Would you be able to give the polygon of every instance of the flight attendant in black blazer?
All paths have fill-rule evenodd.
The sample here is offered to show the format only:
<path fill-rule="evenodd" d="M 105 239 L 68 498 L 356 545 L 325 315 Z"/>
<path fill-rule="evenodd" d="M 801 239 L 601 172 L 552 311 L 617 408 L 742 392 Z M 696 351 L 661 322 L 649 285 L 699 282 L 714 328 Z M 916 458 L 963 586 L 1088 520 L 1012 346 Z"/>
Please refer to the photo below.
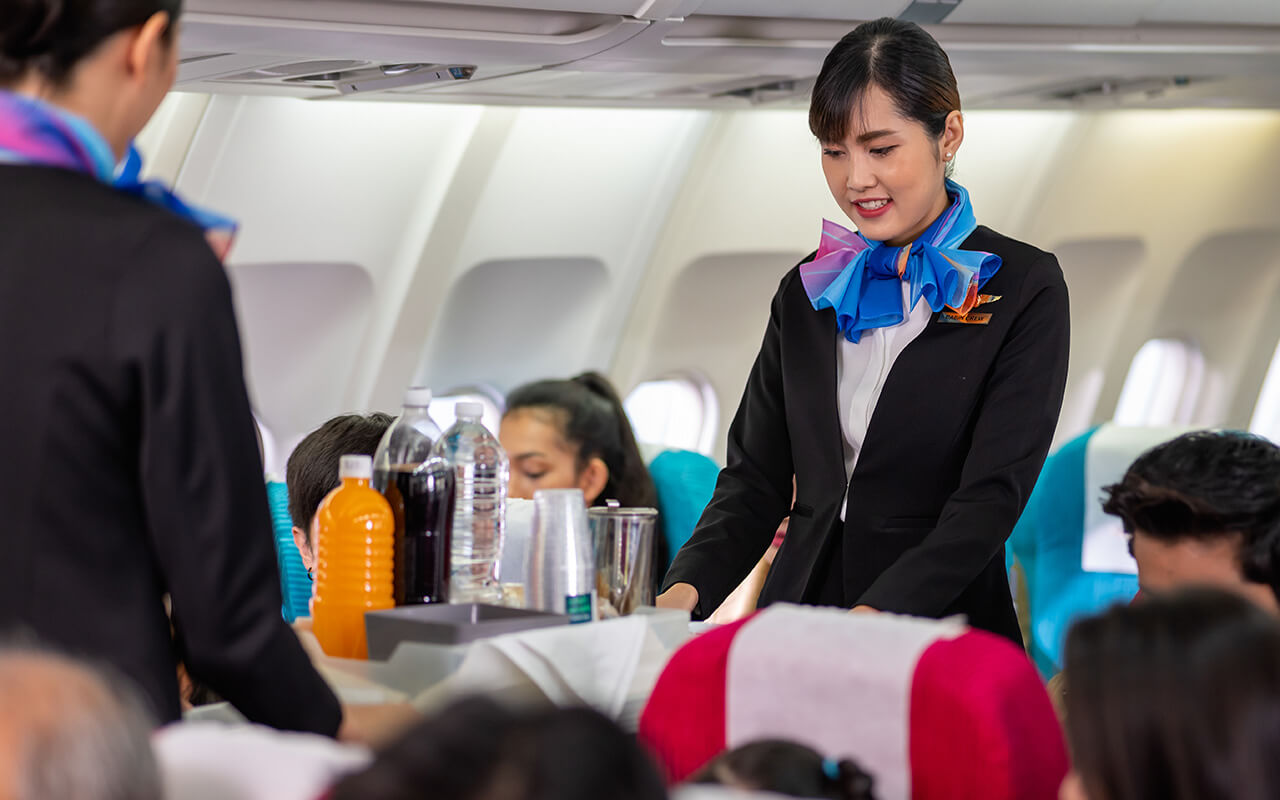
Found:
<path fill-rule="evenodd" d="M 966 190 L 947 177 L 964 136 L 958 89 L 948 58 L 933 38 L 915 24 L 886 18 L 861 25 L 841 40 L 827 57 L 813 91 L 809 125 L 822 146 L 822 165 L 833 197 L 859 229 L 857 234 L 827 222 L 819 251 L 786 274 L 773 301 L 764 339 L 729 434 L 728 460 L 707 510 L 666 576 L 658 605 L 710 615 L 764 553 L 780 520 L 790 514 L 790 529 L 760 595 L 760 605 L 783 601 L 935 617 L 964 613 L 973 625 L 1022 642 L 1004 566 L 1004 545 L 1038 477 L 1057 423 L 1067 372 L 1069 341 L 1068 295 L 1055 256 L 977 224 Z M 788 511 L 795 476 L 796 501 Z"/>
<path fill-rule="evenodd" d="M 129 146 L 172 85 L 177 69 L 179 0 L 5 0 L 0 18 L 0 443 L 0 640 L 16 636 L 109 666 L 138 685 L 159 723 L 180 717 L 176 662 L 256 722 L 333 736 L 344 722 L 342 708 L 281 616 L 281 597 L 264 481 L 244 379 L 229 282 L 210 242 L 227 245 L 230 221 L 189 207 L 161 186 L 139 182 Z M 174 632 L 161 601 L 171 598 Z"/>

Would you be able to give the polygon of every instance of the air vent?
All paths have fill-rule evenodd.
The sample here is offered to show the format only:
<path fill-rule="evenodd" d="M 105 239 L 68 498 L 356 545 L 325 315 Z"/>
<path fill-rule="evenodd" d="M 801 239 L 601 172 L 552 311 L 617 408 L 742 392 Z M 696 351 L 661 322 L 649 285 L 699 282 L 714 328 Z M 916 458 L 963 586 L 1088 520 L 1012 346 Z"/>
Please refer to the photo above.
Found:
<path fill-rule="evenodd" d="M 1186 76 L 1168 77 L 1140 77 L 1093 79 L 1087 82 L 1055 88 L 1041 93 L 1042 98 L 1049 101 L 1065 101 L 1077 104 L 1095 104 L 1111 102 L 1121 103 L 1135 100 L 1159 98 L 1169 91 L 1182 89 L 1200 81 Z"/>
<path fill-rule="evenodd" d="M 199 53 L 187 55 L 180 58 L 179 64 L 184 65 L 196 63 L 213 59 L 221 58 L 232 55 L 233 53 L 221 52 L 219 53 Z"/>
<path fill-rule="evenodd" d="M 307 76 L 325 74 L 337 74 L 370 66 L 368 61 L 342 60 L 313 60 L 260 68 L 237 74 L 224 77 L 220 80 L 235 81 L 272 81 L 296 79 L 301 76 Z"/>
<path fill-rule="evenodd" d="M 286 82 L 328 86 L 336 89 L 344 95 L 382 91 L 434 83 L 444 83 L 469 80 L 476 71 L 475 65 L 445 65 L 418 63 L 401 63 L 344 71 L 331 72 L 288 78 Z"/>
<path fill-rule="evenodd" d="M 793 79 L 784 79 L 746 86 L 741 86 L 724 91 L 710 93 L 710 97 L 730 97 L 744 99 L 753 105 L 758 105 L 795 99 L 799 96 L 807 96 L 813 87 L 814 79 L 797 80 Z"/>

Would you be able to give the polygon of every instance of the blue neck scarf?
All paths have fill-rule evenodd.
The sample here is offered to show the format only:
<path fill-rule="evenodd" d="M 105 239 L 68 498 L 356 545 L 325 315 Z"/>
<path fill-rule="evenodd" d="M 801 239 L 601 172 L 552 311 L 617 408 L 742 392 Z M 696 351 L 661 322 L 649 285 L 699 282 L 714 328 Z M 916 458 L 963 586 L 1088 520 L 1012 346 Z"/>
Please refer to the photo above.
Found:
<path fill-rule="evenodd" d="M 958 249 L 978 225 L 965 188 L 948 179 L 945 187 L 952 204 L 912 244 L 897 248 L 865 237 L 825 219 L 820 249 L 814 260 L 800 267 L 802 283 L 815 310 L 835 309 L 839 331 L 851 342 L 857 343 L 866 330 L 899 325 L 922 298 L 935 313 L 947 307 L 964 316 L 976 305 L 978 292 L 1001 267 L 1001 257 L 990 253 Z M 904 308 L 901 285 L 904 280 L 910 285 L 909 305 Z"/>
<path fill-rule="evenodd" d="M 39 100 L 0 90 L 0 163 L 24 164 L 57 167 L 86 173 L 124 193 L 136 196 L 161 207 L 199 226 L 218 256 L 224 259 L 233 241 L 237 226 L 232 219 L 187 204 L 172 191 L 158 182 L 141 180 L 142 158 L 132 143 L 123 162 L 118 165 L 108 143 L 86 120 Z"/>

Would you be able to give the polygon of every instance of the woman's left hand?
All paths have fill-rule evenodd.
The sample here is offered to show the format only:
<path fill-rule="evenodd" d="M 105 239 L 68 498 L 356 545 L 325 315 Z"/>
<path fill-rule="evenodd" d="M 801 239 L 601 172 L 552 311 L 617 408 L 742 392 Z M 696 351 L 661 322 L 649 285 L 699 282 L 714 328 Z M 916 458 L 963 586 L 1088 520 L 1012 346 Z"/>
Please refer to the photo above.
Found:
<path fill-rule="evenodd" d="M 854 614 L 863 614 L 865 613 L 876 614 L 881 612 L 879 610 L 867 605 L 858 605 L 851 609 L 849 613 Z"/>

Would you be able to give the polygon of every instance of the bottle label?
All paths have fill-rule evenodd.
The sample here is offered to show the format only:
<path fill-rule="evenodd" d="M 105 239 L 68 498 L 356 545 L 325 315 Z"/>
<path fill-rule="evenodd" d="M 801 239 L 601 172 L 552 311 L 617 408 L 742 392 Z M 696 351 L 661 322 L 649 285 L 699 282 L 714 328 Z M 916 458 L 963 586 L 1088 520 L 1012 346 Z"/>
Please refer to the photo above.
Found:
<path fill-rule="evenodd" d="M 592 610 L 592 595 L 588 593 L 579 595 L 567 595 L 565 600 L 566 606 L 566 614 L 568 615 L 570 624 L 591 622 L 593 617 Z"/>

